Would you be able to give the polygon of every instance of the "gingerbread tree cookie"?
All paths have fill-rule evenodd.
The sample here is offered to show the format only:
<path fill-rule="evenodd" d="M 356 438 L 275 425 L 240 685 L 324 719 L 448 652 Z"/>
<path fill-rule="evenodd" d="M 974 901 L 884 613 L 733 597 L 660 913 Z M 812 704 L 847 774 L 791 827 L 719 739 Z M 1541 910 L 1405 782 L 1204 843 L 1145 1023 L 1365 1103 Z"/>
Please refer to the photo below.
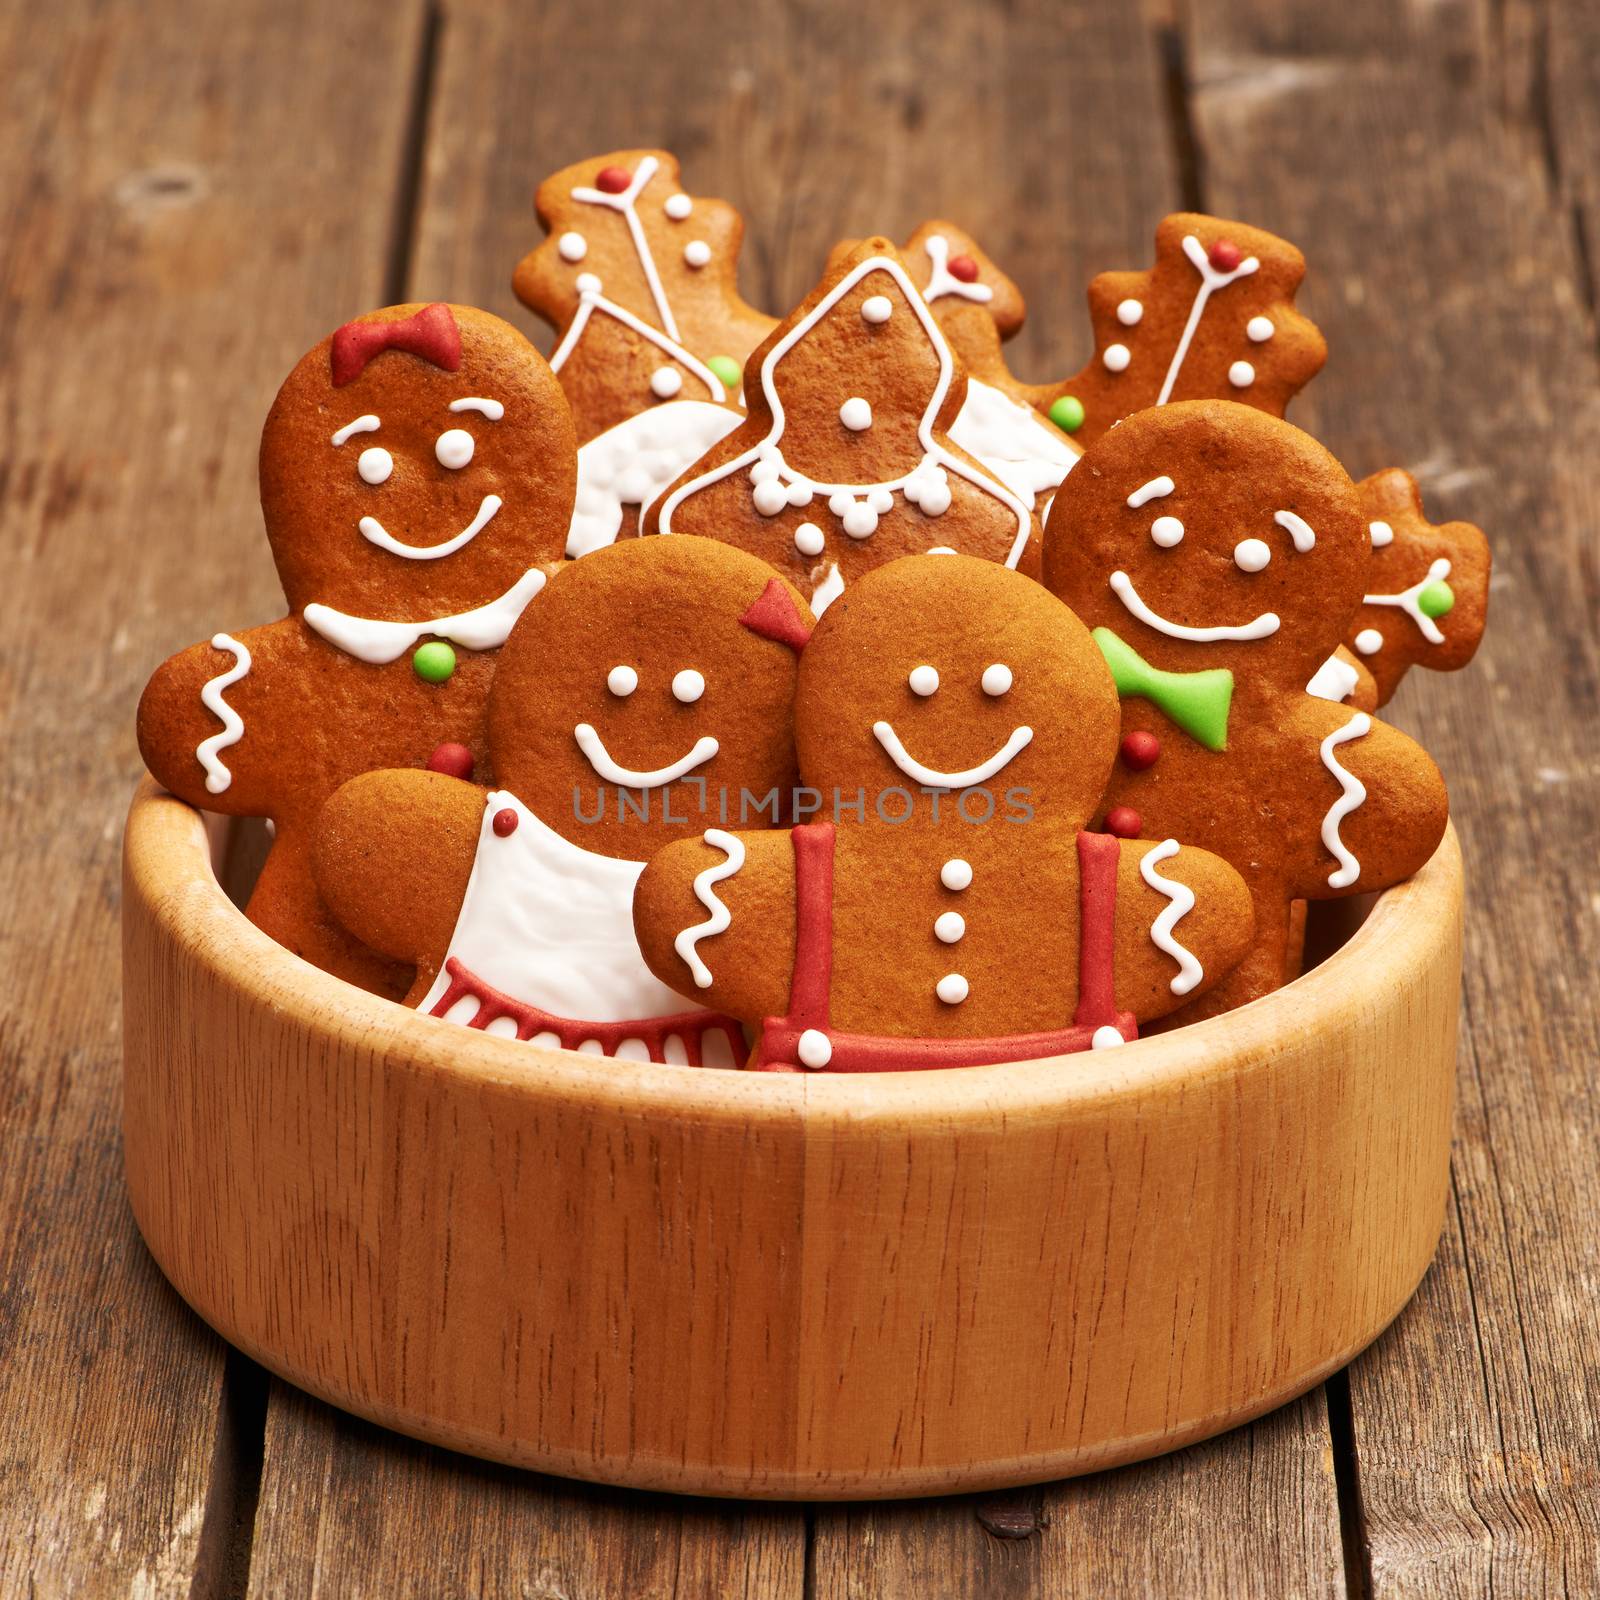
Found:
<path fill-rule="evenodd" d="M 746 549 L 784 571 L 820 612 L 853 579 L 898 555 L 951 548 L 1023 570 L 1037 570 L 1038 525 L 1025 502 L 952 440 L 949 430 L 965 399 L 966 377 L 892 244 L 873 238 L 842 256 L 797 310 L 751 355 L 745 371 L 746 422 L 706 454 L 658 500 L 644 523 L 645 532 L 702 534 Z"/>
<path fill-rule="evenodd" d="M 399 992 L 409 979 L 359 946 L 331 920 L 315 891 L 310 870 L 310 833 L 323 801 L 345 780 L 373 767 L 422 766 L 441 745 L 448 768 L 486 771 L 485 704 L 495 651 L 560 554 L 574 497 L 574 441 L 566 402 L 547 365 L 519 331 L 480 310 L 439 304 L 388 308 L 348 323 L 305 355 L 281 388 L 263 432 L 259 478 L 266 528 L 290 612 L 284 620 L 238 633 L 219 633 L 172 658 L 150 679 L 138 711 L 139 746 L 149 770 L 174 794 L 208 810 L 273 819 L 276 837 L 249 906 L 251 919 L 289 948 L 328 970 L 384 992 Z"/>
<path fill-rule="evenodd" d="M 519 298 L 557 329 L 559 339 L 551 361 L 571 404 L 580 444 L 648 407 L 679 397 L 735 404 L 744 360 L 774 324 L 739 298 L 736 279 L 744 222 L 727 202 L 690 196 L 680 186 L 678 163 L 667 151 L 631 150 L 588 159 L 559 171 L 539 185 L 534 204 L 549 237 L 519 264 L 512 283 Z"/>
<path fill-rule="evenodd" d="M 994 563 L 948 556 L 904 558 L 866 575 L 820 623 L 801 660 L 794 724 L 802 778 L 826 809 L 822 819 L 782 832 L 711 831 L 669 846 L 646 867 L 634 905 L 641 950 L 656 976 L 762 1028 L 755 1063 L 770 1070 L 878 1071 L 1024 1060 L 1125 1043 L 1141 1019 L 1158 1016 L 1215 983 L 1250 944 L 1251 913 L 1243 881 L 1221 859 L 1171 839 L 1137 844 L 1085 830 L 1116 752 L 1119 713 L 1111 680 L 1084 626 L 1037 584 Z"/>
<path fill-rule="evenodd" d="M 1046 534 L 1045 583 L 1091 626 L 1122 697 L 1122 744 L 1102 813 L 1104 827 L 1124 838 L 1177 836 L 1215 851 L 1234 864 L 1251 888 L 1256 944 L 1233 975 L 1179 1015 L 1186 1020 L 1256 998 L 1283 983 L 1293 963 L 1291 902 L 1383 889 L 1417 870 L 1437 846 L 1447 820 L 1444 782 L 1423 749 L 1368 714 L 1306 693 L 1312 674 L 1334 651 L 1367 587 L 1372 551 L 1360 497 L 1340 465 L 1308 435 L 1262 412 L 1229 402 L 1186 402 L 1135 414 L 1091 447 L 1054 500 Z"/>
<path fill-rule="evenodd" d="M 1480 528 L 1463 521 L 1434 526 L 1426 518 L 1418 485 L 1406 471 L 1391 467 L 1361 481 L 1358 488 L 1373 550 L 1367 591 L 1347 633 L 1348 644 L 1376 680 L 1379 704 L 1387 703 L 1412 665 L 1438 671 L 1459 670 L 1473 658 L 1486 622 L 1491 561 L 1488 543 Z"/>

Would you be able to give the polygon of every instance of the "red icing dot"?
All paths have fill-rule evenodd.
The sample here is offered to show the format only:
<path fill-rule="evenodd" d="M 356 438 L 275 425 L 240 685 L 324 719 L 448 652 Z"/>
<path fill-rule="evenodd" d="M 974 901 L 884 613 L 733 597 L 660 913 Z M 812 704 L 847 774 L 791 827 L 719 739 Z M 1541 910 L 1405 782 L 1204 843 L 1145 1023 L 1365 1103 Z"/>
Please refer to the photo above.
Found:
<path fill-rule="evenodd" d="M 1119 838 L 1132 839 L 1139 837 L 1142 827 L 1142 818 L 1136 810 L 1125 806 L 1112 807 L 1105 817 L 1105 831 Z"/>
<path fill-rule="evenodd" d="M 1230 240 L 1222 239 L 1213 243 L 1208 252 L 1210 262 L 1219 271 L 1230 272 L 1237 268 L 1243 258 L 1240 248 Z"/>
<path fill-rule="evenodd" d="M 506 837 L 516 830 L 519 819 L 514 809 L 508 807 L 500 810 L 493 816 L 492 827 L 495 834 L 500 837 Z"/>
<path fill-rule="evenodd" d="M 620 167 L 610 166 L 600 170 L 595 179 L 595 187 L 605 193 L 616 194 L 624 192 L 632 182 L 632 174 Z"/>
<path fill-rule="evenodd" d="M 1159 757 L 1160 745 L 1157 736 L 1147 731 L 1136 730 L 1127 734 L 1121 742 L 1120 753 L 1124 765 L 1135 771 L 1143 771 L 1152 766 Z"/>
<path fill-rule="evenodd" d="M 950 275 L 960 281 L 970 283 L 976 281 L 979 275 L 978 263 L 970 256 L 960 255 L 950 259 L 946 265 Z"/>
<path fill-rule="evenodd" d="M 426 762 L 427 770 L 470 781 L 474 771 L 474 760 L 469 748 L 460 743 L 446 742 L 436 747 Z"/>

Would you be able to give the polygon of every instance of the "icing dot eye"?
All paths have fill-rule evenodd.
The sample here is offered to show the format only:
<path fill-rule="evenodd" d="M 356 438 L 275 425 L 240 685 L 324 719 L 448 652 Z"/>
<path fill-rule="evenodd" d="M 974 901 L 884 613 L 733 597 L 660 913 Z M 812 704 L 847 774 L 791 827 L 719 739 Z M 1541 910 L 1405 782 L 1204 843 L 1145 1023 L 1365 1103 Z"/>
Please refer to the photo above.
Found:
<path fill-rule="evenodd" d="M 684 260 L 691 268 L 700 269 L 710 262 L 712 253 L 710 247 L 706 242 L 697 240 L 689 243 L 684 250 Z"/>
<path fill-rule="evenodd" d="M 1135 326 L 1141 321 L 1144 311 L 1142 303 L 1137 298 L 1127 298 L 1120 302 L 1116 309 L 1117 320 L 1124 326 L 1131 327 Z"/>
<path fill-rule="evenodd" d="M 669 399 L 677 395 L 682 387 L 682 375 L 675 367 L 663 366 L 653 372 L 650 381 L 650 387 L 653 394 L 662 399 Z"/>
<path fill-rule="evenodd" d="M 664 212 L 671 220 L 680 221 L 685 219 L 692 213 L 692 201 L 690 196 L 680 192 L 669 197 L 664 203 Z"/>
<path fill-rule="evenodd" d="M 464 468 L 472 459 L 475 446 L 473 436 L 464 429 L 448 429 L 436 439 L 435 454 L 440 464 L 452 470 Z"/>
<path fill-rule="evenodd" d="M 633 667 L 623 664 L 619 664 L 611 669 L 607 677 L 607 686 L 611 693 L 621 698 L 625 698 L 634 692 L 638 684 L 638 673 Z"/>
<path fill-rule="evenodd" d="M 892 314 L 892 304 L 888 296 L 876 295 L 865 300 L 861 307 L 861 315 L 867 323 L 876 325 L 887 322 Z"/>
<path fill-rule="evenodd" d="M 1106 348 L 1102 358 L 1104 366 L 1113 373 L 1119 373 L 1127 369 L 1131 360 L 1131 353 L 1125 344 L 1115 343 Z"/>
<path fill-rule="evenodd" d="M 1012 687 L 1014 679 L 1011 669 L 1003 663 L 994 663 L 986 668 L 981 677 L 981 686 L 985 694 L 996 697 L 1005 694 Z"/>
<path fill-rule="evenodd" d="M 1231 385 L 1237 388 L 1247 388 L 1255 381 L 1255 370 L 1251 362 L 1240 360 L 1234 362 L 1228 369 L 1228 378 Z"/>
<path fill-rule="evenodd" d="M 706 681 L 702 673 L 694 669 L 683 669 L 674 676 L 671 687 L 674 697 L 679 701 L 686 704 L 694 703 L 703 696 L 706 686 Z"/>
<path fill-rule="evenodd" d="M 795 531 L 794 540 L 797 551 L 803 556 L 814 557 L 821 554 L 825 546 L 825 539 L 821 529 L 816 524 L 807 522 L 800 525 Z"/>
<path fill-rule="evenodd" d="M 853 431 L 862 431 L 870 427 L 872 422 L 872 411 L 869 402 L 861 397 L 851 397 L 844 402 L 839 411 L 840 421 L 847 428 Z"/>
<path fill-rule="evenodd" d="M 357 463 L 358 474 L 369 485 L 379 485 L 388 480 L 393 470 L 393 457 L 386 449 L 379 447 L 370 447 L 361 453 Z"/>
<path fill-rule="evenodd" d="M 952 858 L 941 866 L 940 879 L 943 886 L 952 891 L 962 891 L 970 886 L 974 874 L 969 863 L 961 858 Z"/>
<path fill-rule="evenodd" d="M 586 256 L 588 248 L 587 242 L 583 235 L 574 231 L 561 234 L 558 244 L 558 252 L 564 260 L 574 263 L 580 261 Z"/>
<path fill-rule="evenodd" d="M 940 978 L 935 987 L 936 996 L 945 1004 L 956 1005 L 965 1001 L 969 993 L 968 979 L 958 973 L 950 973 Z"/>
<path fill-rule="evenodd" d="M 1262 540 L 1255 538 L 1247 538 L 1236 545 L 1233 554 L 1234 561 L 1241 570 L 1247 573 L 1255 573 L 1264 569 L 1270 563 L 1271 553 L 1269 546 Z"/>
<path fill-rule="evenodd" d="M 1173 516 L 1167 515 L 1156 518 L 1151 527 L 1151 538 L 1161 548 L 1171 548 L 1180 543 L 1184 535 L 1184 527 L 1181 521 Z"/>
<path fill-rule="evenodd" d="M 940 681 L 938 672 L 933 666 L 924 664 L 913 668 L 908 677 L 908 685 L 914 693 L 922 697 L 929 697 L 937 691 Z"/>
<path fill-rule="evenodd" d="M 1376 520 L 1369 523 L 1369 534 L 1373 548 L 1382 548 L 1393 542 L 1394 533 L 1391 525 L 1385 521 Z"/>
<path fill-rule="evenodd" d="M 1274 336 L 1275 328 L 1270 318 L 1258 314 L 1250 319 L 1246 328 L 1247 337 L 1253 342 L 1260 343 L 1270 340 Z"/>

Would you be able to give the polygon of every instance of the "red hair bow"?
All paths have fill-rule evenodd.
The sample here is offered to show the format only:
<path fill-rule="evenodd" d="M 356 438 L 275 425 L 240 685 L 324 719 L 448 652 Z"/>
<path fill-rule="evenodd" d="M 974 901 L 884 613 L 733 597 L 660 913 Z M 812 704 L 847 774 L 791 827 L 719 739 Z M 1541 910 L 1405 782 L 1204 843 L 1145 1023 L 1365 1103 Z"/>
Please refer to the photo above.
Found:
<path fill-rule="evenodd" d="M 342 387 L 358 377 L 372 358 L 385 350 L 396 349 L 411 353 L 450 373 L 459 369 L 461 358 L 461 334 L 449 305 L 434 302 L 407 318 L 392 320 L 358 320 L 347 323 L 332 335 L 330 359 L 333 387 Z"/>

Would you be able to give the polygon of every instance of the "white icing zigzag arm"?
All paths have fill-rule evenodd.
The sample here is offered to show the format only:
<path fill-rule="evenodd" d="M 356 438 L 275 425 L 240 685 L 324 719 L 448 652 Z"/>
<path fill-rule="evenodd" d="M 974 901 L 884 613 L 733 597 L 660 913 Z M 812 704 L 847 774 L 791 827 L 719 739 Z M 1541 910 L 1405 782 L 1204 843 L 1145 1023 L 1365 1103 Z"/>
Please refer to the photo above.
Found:
<path fill-rule="evenodd" d="M 1157 871 L 1157 864 L 1177 855 L 1180 847 L 1177 841 L 1169 838 L 1158 844 L 1140 859 L 1140 874 L 1146 884 L 1170 901 L 1151 926 L 1151 938 L 1154 944 L 1178 963 L 1179 971 L 1170 984 L 1171 992 L 1179 996 L 1188 994 L 1204 976 L 1203 967 L 1196 957 L 1174 937 L 1173 930 L 1178 922 L 1195 907 L 1196 897 L 1190 887 Z"/>
<path fill-rule="evenodd" d="M 203 705 L 224 723 L 223 730 L 204 739 L 196 749 L 196 756 L 206 772 L 206 788 L 210 794 L 221 794 L 231 785 L 232 772 L 218 757 L 218 752 L 238 742 L 245 734 L 243 719 L 224 699 L 224 691 L 247 675 L 253 665 L 249 648 L 228 634 L 219 632 L 210 639 L 213 648 L 230 652 L 236 658 L 232 666 L 203 685 L 200 695 Z"/>
<path fill-rule="evenodd" d="M 1340 825 L 1345 817 L 1357 809 L 1367 799 L 1367 790 L 1361 781 L 1340 764 L 1334 752 L 1338 745 L 1365 736 L 1371 729 L 1371 719 L 1365 712 L 1358 712 L 1342 727 L 1327 736 L 1320 744 L 1320 758 L 1325 767 L 1341 785 L 1341 794 L 1323 818 L 1321 833 L 1322 843 L 1340 864 L 1327 880 L 1330 887 L 1338 889 L 1351 887 L 1359 880 L 1361 864 L 1340 838 Z"/>
<path fill-rule="evenodd" d="M 713 885 L 737 873 L 744 865 L 746 853 L 742 842 L 737 836 L 720 829 L 707 829 L 703 836 L 705 842 L 724 852 L 726 859 L 703 870 L 694 878 L 693 887 L 696 897 L 711 914 L 708 919 L 679 933 L 674 942 L 675 951 L 692 972 L 696 986 L 703 989 L 712 985 L 713 976 L 698 952 L 697 946 L 701 939 L 723 933 L 731 924 L 731 913 L 726 905 L 714 892 Z"/>

